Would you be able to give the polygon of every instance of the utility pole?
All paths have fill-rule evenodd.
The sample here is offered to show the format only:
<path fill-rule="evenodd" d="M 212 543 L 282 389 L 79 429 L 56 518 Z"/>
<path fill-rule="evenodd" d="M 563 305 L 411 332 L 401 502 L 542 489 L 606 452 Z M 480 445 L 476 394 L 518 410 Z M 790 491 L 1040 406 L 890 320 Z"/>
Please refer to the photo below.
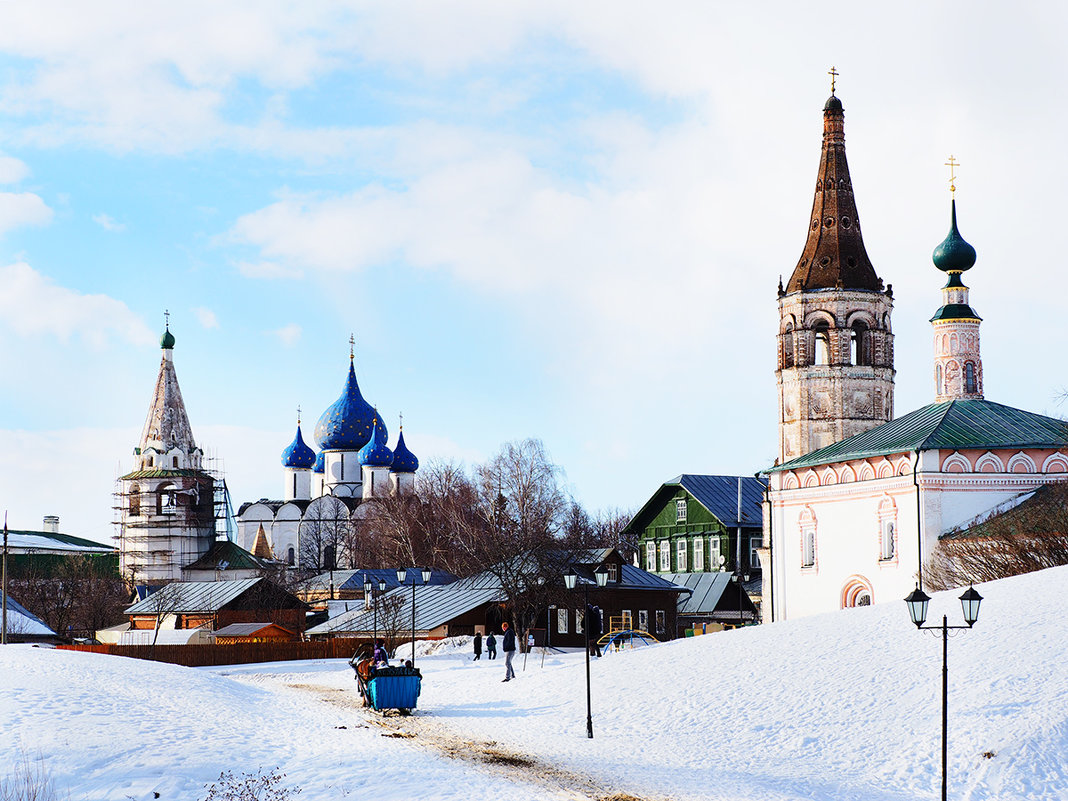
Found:
<path fill-rule="evenodd" d="M 0 644 L 7 644 L 7 571 L 8 537 L 7 512 L 5 510 L 5 517 L 3 535 L 2 568 L 2 577 L 0 577 L 0 595 L 2 595 L 2 618 L 0 618 Z"/>

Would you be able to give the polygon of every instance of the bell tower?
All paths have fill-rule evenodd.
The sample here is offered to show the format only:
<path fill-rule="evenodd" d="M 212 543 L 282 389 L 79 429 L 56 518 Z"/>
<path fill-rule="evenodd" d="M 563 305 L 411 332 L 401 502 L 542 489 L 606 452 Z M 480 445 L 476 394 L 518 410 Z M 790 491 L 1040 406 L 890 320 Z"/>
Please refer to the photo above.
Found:
<path fill-rule="evenodd" d="M 891 420 L 893 416 L 893 336 L 891 332 L 892 288 L 878 277 L 865 250 L 845 152 L 843 104 L 834 94 L 835 71 L 832 67 L 832 92 L 824 107 L 821 157 L 804 251 L 785 288 L 780 281 L 778 290 L 779 324 L 776 375 L 779 393 L 780 464 Z"/>

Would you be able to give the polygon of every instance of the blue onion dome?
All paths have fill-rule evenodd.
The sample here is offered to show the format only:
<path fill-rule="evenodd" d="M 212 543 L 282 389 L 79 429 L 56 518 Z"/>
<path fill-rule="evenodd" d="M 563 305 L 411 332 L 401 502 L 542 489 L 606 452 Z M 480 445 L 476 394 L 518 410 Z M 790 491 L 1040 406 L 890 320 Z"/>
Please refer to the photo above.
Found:
<path fill-rule="evenodd" d="M 169 350 L 174 348 L 175 343 L 175 339 L 169 330 L 169 324 L 165 329 L 165 333 L 161 336 L 160 343 L 161 349 Z"/>
<path fill-rule="evenodd" d="M 955 204 L 955 200 L 952 200 L 951 230 L 943 242 L 935 248 L 932 258 L 936 267 L 945 272 L 959 273 L 970 269 L 976 261 L 976 250 L 960 236 L 957 226 Z"/>
<path fill-rule="evenodd" d="M 294 440 L 282 453 L 282 466 L 289 468 L 311 468 L 315 464 L 316 454 L 303 440 L 299 420 Z"/>
<path fill-rule="evenodd" d="M 325 474 L 325 452 L 321 451 L 316 454 L 313 470 L 314 473 L 321 474 Z"/>
<path fill-rule="evenodd" d="M 360 451 L 358 455 L 360 463 L 365 466 L 374 467 L 390 467 L 394 460 L 394 452 L 388 448 L 384 433 L 384 427 L 380 426 L 378 419 L 376 416 L 370 440 Z"/>
<path fill-rule="evenodd" d="M 353 362 L 350 359 L 350 366 L 344 389 L 339 399 L 326 410 L 319 419 L 315 429 L 315 440 L 320 450 L 335 450 L 358 451 L 370 440 L 375 418 L 374 408 L 362 397 L 356 378 Z"/>
<path fill-rule="evenodd" d="M 417 458 L 406 446 L 403 435 L 403 429 L 401 428 L 397 445 L 394 451 L 394 456 L 391 469 L 391 473 L 412 473 L 416 472 L 419 466 L 419 462 Z"/>

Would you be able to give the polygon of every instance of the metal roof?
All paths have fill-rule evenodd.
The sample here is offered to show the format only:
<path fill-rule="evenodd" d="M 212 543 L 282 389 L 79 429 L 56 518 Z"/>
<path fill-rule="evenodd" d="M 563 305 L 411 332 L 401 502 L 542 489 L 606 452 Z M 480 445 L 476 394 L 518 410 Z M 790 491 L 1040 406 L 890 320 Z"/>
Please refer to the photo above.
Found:
<path fill-rule="evenodd" d="M 916 450 L 944 450 L 1006 448 L 1058 448 L 1068 445 L 1068 422 L 1014 408 L 983 399 L 970 400 L 955 400 L 927 405 L 902 417 L 780 465 L 769 468 L 768 473 Z"/>
<path fill-rule="evenodd" d="M 738 586 L 731 581 L 732 574 L 725 572 L 713 572 L 711 573 L 690 573 L 665 575 L 668 580 L 681 587 L 685 587 L 691 591 L 688 596 L 680 594 L 677 609 L 678 615 L 711 615 L 716 611 L 726 592 L 729 605 L 733 608 Z M 742 605 L 748 611 L 756 611 L 747 591 L 743 596 L 746 600 Z"/>
<path fill-rule="evenodd" d="M 675 492 L 675 488 L 680 486 L 684 489 L 727 528 L 745 527 L 750 528 L 762 527 L 762 503 L 767 484 L 766 479 L 752 476 L 738 476 L 691 474 L 681 474 L 663 484 L 635 515 L 626 530 L 641 529 L 648 523 L 648 518 L 658 513 L 664 502 L 663 495 Z M 740 481 L 742 490 L 741 518 L 738 514 L 738 489 Z"/>
<path fill-rule="evenodd" d="M 108 553 L 116 551 L 116 547 L 65 534 L 49 532 L 20 530 L 9 530 L 8 535 L 9 548 L 28 551 L 68 551 L 75 552 Z"/>
<path fill-rule="evenodd" d="M 252 636 L 261 631 L 268 628 L 275 627 L 294 634 L 291 630 L 272 622 L 261 622 L 257 623 L 232 623 L 214 632 L 216 637 L 245 637 Z"/>
<path fill-rule="evenodd" d="M 182 569 L 187 570 L 226 570 L 249 569 L 264 569 L 270 566 L 270 562 L 255 556 L 229 540 L 217 540 L 207 552 L 193 563 Z"/>
<path fill-rule="evenodd" d="M 175 582 L 164 586 L 126 609 L 125 614 L 155 614 L 161 600 L 157 597 L 160 592 L 171 593 L 163 607 L 169 613 L 191 613 L 195 612 L 214 613 L 246 592 L 259 582 L 263 581 L 263 577 L 223 581 Z"/>

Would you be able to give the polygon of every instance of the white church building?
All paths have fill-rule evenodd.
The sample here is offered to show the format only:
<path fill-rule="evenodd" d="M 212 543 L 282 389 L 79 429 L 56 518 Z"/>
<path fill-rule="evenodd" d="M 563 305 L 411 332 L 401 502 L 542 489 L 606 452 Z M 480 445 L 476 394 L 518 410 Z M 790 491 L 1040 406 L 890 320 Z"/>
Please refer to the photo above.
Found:
<path fill-rule="evenodd" d="M 322 413 L 315 428 L 314 438 L 318 452 L 305 443 L 299 419 L 294 441 L 282 451 L 282 498 L 243 503 L 237 513 L 237 544 L 248 551 L 262 553 L 265 542 L 273 558 L 293 566 L 325 567 L 339 560 L 341 554 L 317 554 L 318 565 L 302 565 L 301 536 L 303 532 L 329 530 L 331 540 L 343 539 L 338 533 L 359 517 L 361 503 L 370 498 L 387 494 L 414 492 L 419 461 L 405 444 L 402 425 L 394 448 L 387 447 L 388 431 L 376 409 L 364 399 L 357 381 L 353 353 L 350 349 L 350 363 L 342 395 Z"/>
<path fill-rule="evenodd" d="M 875 274 L 864 248 L 845 155 L 843 106 L 833 94 L 824 107 L 824 131 L 820 167 L 805 250 L 786 288 L 779 287 L 778 377 L 780 425 L 780 459 L 768 472 L 769 486 L 764 512 L 765 546 L 760 553 L 771 579 L 765 589 L 763 609 L 766 622 L 881 602 L 902 600 L 923 578 L 923 567 L 943 534 L 991 513 L 1013 507 L 1043 484 L 1068 480 L 1068 423 L 985 400 L 978 318 L 961 275 L 975 264 L 976 252 L 958 233 L 954 197 L 949 235 L 933 252 L 934 263 L 947 277 L 940 306 L 932 318 L 934 346 L 934 403 L 892 420 L 894 367 L 890 318 L 893 294 Z"/>

